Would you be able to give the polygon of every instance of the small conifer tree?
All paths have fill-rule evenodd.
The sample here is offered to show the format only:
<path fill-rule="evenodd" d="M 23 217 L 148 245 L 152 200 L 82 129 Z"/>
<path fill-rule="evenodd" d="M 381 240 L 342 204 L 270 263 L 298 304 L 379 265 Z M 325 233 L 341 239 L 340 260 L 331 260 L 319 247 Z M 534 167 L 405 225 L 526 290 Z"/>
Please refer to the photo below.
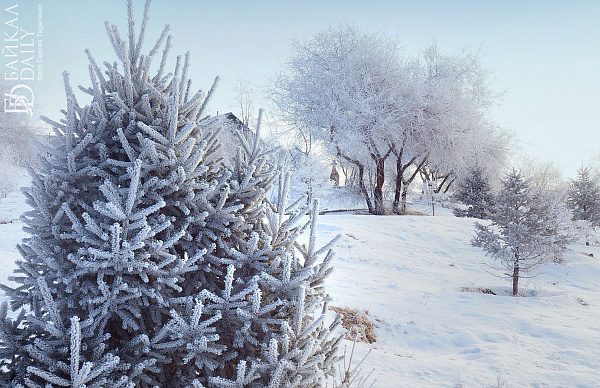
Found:
<path fill-rule="evenodd" d="M 25 193 L 32 210 L 22 217 L 29 235 L 19 247 L 22 256 L 14 277 L 17 287 L 4 287 L 17 318 L 9 318 L 7 303 L 0 310 L 0 387 L 187 387 L 318 387 L 333 370 L 340 338 L 332 333 L 340 320 L 325 324 L 328 297 L 323 287 L 333 255 L 328 246 L 316 248 L 316 203 L 310 207 L 287 203 L 289 179 L 280 176 L 277 200 L 270 202 L 267 195 L 279 177 L 273 151 L 263 150 L 258 134 L 241 133 L 234 165 L 219 160 L 219 131 L 227 130 L 221 120 L 203 116 L 211 92 L 191 94 L 188 77 L 189 56 L 179 57 L 172 75 L 164 72 L 170 41 L 166 28 L 147 56 L 140 51 L 150 8 L 147 1 L 139 37 L 135 34 L 132 0 L 128 4 L 128 40 L 122 40 L 115 25 L 105 25 L 120 65 L 106 63 L 104 73 L 88 51 L 91 87 L 81 89 L 92 96 L 91 104 L 80 108 L 65 73 L 67 109 L 61 123 L 47 119 L 57 134 L 40 158 L 40 169 L 30 172 L 34 183 Z M 161 46 L 165 45 L 158 69 L 153 75 L 151 67 Z M 309 244 L 299 244 L 298 236 L 309 230 Z M 298 222 L 309 215 L 307 224 Z"/>
<path fill-rule="evenodd" d="M 484 249 L 488 255 L 499 262 L 497 269 L 502 271 L 504 276 L 512 279 L 512 295 L 519 295 L 519 280 L 523 277 L 533 275 L 536 268 L 553 260 L 560 259 L 564 253 L 569 238 L 561 221 L 560 212 L 554 201 L 547 200 L 542 193 L 532 190 L 519 173 L 513 170 L 503 181 L 503 186 L 495 200 L 497 207 L 495 213 L 491 215 L 491 225 L 483 225 L 476 222 L 476 237 L 471 241 L 472 245 Z"/>
<path fill-rule="evenodd" d="M 490 214 L 494 212 L 494 194 L 488 179 L 480 168 L 476 166 L 464 180 L 462 180 L 455 195 L 456 199 L 467 206 L 467 210 L 459 209 L 454 210 L 454 214 L 459 217 L 469 217 L 481 219 L 487 219 Z"/>
<path fill-rule="evenodd" d="M 571 210 L 575 221 L 584 220 L 590 223 L 594 228 L 600 225 L 600 185 L 597 177 L 593 176 L 589 167 L 581 167 L 577 172 L 577 178 L 569 181 L 567 200 L 567 207 Z"/>

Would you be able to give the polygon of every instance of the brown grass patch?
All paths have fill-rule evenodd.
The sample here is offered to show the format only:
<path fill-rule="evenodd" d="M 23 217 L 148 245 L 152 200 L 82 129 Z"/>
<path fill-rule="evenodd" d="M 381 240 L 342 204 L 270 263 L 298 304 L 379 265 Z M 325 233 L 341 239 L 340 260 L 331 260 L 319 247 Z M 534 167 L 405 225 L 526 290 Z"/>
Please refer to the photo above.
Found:
<path fill-rule="evenodd" d="M 347 307 L 340 307 L 330 306 L 329 308 L 342 316 L 342 326 L 348 331 L 345 338 L 350 340 L 354 340 L 356 335 L 356 341 L 372 344 L 376 341 L 374 331 L 374 326 L 368 314 L 368 311 L 363 310 L 361 311 Z"/>
<path fill-rule="evenodd" d="M 398 213 L 400 214 L 399 215 L 419 216 L 423 216 L 424 214 L 421 212 L 413 210 L 407 210 L 403 212 Z"/>
<path fill-rule="evenodd" d="M 496 293 L 489 289 L 485 288 L 475 288 L 467 287 L 463 287 L 459 290 L 462 292 L 472 292 L 485 294 L 496 295 Z"/>

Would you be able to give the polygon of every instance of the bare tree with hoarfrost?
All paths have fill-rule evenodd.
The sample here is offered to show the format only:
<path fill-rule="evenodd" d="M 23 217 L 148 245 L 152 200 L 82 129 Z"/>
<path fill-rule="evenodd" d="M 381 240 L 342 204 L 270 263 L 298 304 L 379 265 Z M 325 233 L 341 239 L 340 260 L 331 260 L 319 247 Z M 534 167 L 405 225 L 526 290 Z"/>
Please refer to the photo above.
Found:
<path fill-rule="evenodd" d="M 147 1 L 139 36 L 134 28 L 133 3 L 128 1 L 128 38 L 122 39 L 115 25 L 106 24 L 108 35 L 119 62 L 107 63 L 103 72 L 88 51 L 91 86 L 82 89 L 93 97 L 90 105 L 80 107 L 64 73 L 67 107 L 65 118 L 58 123 L 47 118 L 57 133 L 41 155 L 39 169 L 30 169 L 33 184 L 25 193 L 32 210 L 22 216 L 29 236 L 18 246 L 23 259 L 17 262 L 14 287 L 3 286 L 17 315 L 9 318 L 7 302 L 0 309 L 0 388 L 74 387 L 117 388 L 321 387 L 334 370 L 340 337 L 332 332 L 340 321 L 325 322 L 328 298 L 324 285 L 333 255 L 328 245 L 319 249 L 315 244 L 317 204 L 287 203 L 289 180 L 280 178 L 272 150 L 264 150 L 257 133 L 239 132 L 237 156 L 225 164 L 218 152 L 220 131 L 226 130 L 221 119 L 204 116 L 204 109 L 213 91 L 190 93 L 189 56 L 178 57 L 173 74 L 164 73 L 171 39 L 166 28 L 148 55 L 141 51 L 149 10 Z M 266 194 L 279 181 L 278 198 L 269 202 Z M 162 45 L 164 49 L 157 70 L 151 68 Z M 300 244 L 297 237 L 308 230 L 308 245 Z"/>
<path fill-rule="evenodd" d="M 6 150 L 15 153 L 18 157 L 18 163 L 25 160 L 33 161 L 36 150 L 31 140 L 40 140 L 42 133 L 40 126 L 33 117 L 29 117 L 28 113 L 6 112 L 0 113 L 0 153 Z M 7 81 L 0 79 L 0 95 L 4 95 L 10 92 L 10 86 Z"/>
<path fill-rule="evenodd" d="M 382 214 L 384 210 L 382 187 L 386 182 L 386 164 L 390 156 L 395 157 L 395 189 L 392 210 L 397 213 L 405 212 L 408 189 L 419 173 L 427 175 L 425 179 L 438 185 L 436 191 L 447 191 L 454 180 L 464 175 L 477 164 L 498 172 L 505 160 L 510 142 L 506 133 L 488 121 L 487 112 L 501 97 L 490 86 L 489 71 L 483 67 L 479 53 L 465 50 L 455 55 L 442 54 L 434 42 L 414 60 L 402 59 L 395 43 L 379 35 L 363 33 L 349 26 L 322 32 L 309 41 L 295 42 L 287 70 L 275 83 L 275 101 L 283 111 L 286 118 L 300 128 L 307 137 L 323 142 L 332 154 L 345 161 L 353 164 L 358 172 L 358 184 L 371 213 Z"/>
<path fill-rule="evenodd" d="M 519 168 L 524 178 L 529 179 L 532 187 L 549 193 L 553 193 L 562 200 L 566 192 L 567 186 L 563 177 L 563 172 L 554 162 L 541 160 L 529 157 L 524 157 L 519 160 Z"/>
<path fill-rule="evenodd" d="M 287 73 L 281 75 L 276 82 L 274 99 L 289 121 L 297 124 L 309 132 L 312 138 L 323 143 L 330 152 L 355 166 L 358 172 L 358 184 L 367 204 L 370 213 L 382 215 L 385 211 L 383 200 L 383 186 L 385 182 L 385 164 L 394 149 L 391 133 L 402 128 L 400 121 L 404 115 L 401 87 L 404 83 L 398 48 L 395 42 L 376 34 L 365 33 L 348 25 L 321 31 L 310 40 L 294 42 L 292 56 L 287 65 Z M 367 183 L 369 167 L 374 172 L 372 181 Z M 374 187 L 371 194 L 368 189 L 369 183 Z"/>
<path fill-rule="evenodd" d="M 325 196 L 333 186 L 333 184 L 330 178 L 331 166 L 328 162 L 328 158 L 316 152 L 305 153 L 296 148 L 285 151 L 284 158 L 284 166 L 286 170 L 290 171 L 291 175 L 290 191 L 292 198 L 307 197 L 309 202 L 313 199 L 319 199 Z"/>
<path fill-rule="evenodd" d="M 412 67 L 416 74 L 412 78 L 413 101 L 419 101 L 409 110 L 414 113 L 417 129 L 409 132 L 412 136 L 413 152 L 415 164 L 414 168 L 421 173 L 423 180 L 434 184 L 436 192 L 447 192 L 455 180 L 464 178 L 475 165 L 479 166 L 493 174 L 500 171 L 506 160 L 511 143 L 509 134 L 491 122 L 488 117 L 489 110 L 500 101 L 501 94 L 494 91 L 490 84 L 490 71 L 483 66 L 480 53 L 476 51 L 464 50 L 455 54 L 446 54 L 441 52 L 435 41 L 423 51 Z M 414 178 L 414 174 L 406 180 L 405 191 Z M 399 195 L 400 185 L 396 184 L 395 205 Z M 402 192 L 402 208 L 405 208 L 405 192 Z M 405 170 L 398 170 L 397 176 L 402 176 Z M 398 141 L 394 144 L 405 144 Z M 410 127 L 412 122 L 405 126 Z"/>
<path fill-rule="evenodd" d="M 2 112 L 0 115 L 0 165 L 3 167 L 0 170 L 0 198 L 4 197 L 9 193 L 17 188 L 20 179 L 20 175 L 24 172 L 22 165 L 23 161 L 35 162 L 35 156 L 36 150 L 32 141 L 42 141 L 42 132 L 34 120 L 27 112 L 23 113 L 17 112 Z M 5 95 L 11 91 L 7 81 L 0 79 L 0 95 Z"/>

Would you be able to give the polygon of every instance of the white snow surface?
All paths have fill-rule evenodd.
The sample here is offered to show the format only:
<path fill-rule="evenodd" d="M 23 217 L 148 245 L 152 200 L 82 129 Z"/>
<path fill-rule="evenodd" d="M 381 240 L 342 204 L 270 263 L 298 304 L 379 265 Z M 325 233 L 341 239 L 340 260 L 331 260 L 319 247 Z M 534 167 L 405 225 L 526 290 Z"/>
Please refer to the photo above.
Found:
<path fill-rule="evenodd" d="M 371 345 L 358 344 L 358 361 L 371 346 L 372 351 L 363 364 L 364 374 L 375 368 L 376 387 L 600 387 L 600 247 L 572 244 L 564 265 L 550 264 L 535 279 L 523 279 L 523 297 L 510 297 L 511 285 L 508 280 L 499 278 L 485 271 L 481 263 L 489 262 L 483 251 L 469 245 L 474 232 L 473 219 L 454 217 L 448 209 L 436 209 L 436 216 L 382 216 L 329 214 L 321 216 L 319 221 L 321 244 L 340 233 L 342 237 L 336 247 L 335 271 L 328 280 L 328 289 L 333 298 L 332 305 L 367 310 L 376 325 L 376 342 Z M 460 291 L 465 288 L 488 288 L 498 295 Z"/>
<path fill-rule="evenodd" d="M 372 348 L 362 367 L 365 374 L 375 368 L 370 381 L 376 380 L 374 387 L 600 387 L 600 246 L 571 245 L 564 265 L 550 263 L 538 277 L 523 281 L 523 297 L 510 296 L 510 283 L 485 271 L 481 264 L 489 261 L 482 250 L 469 246 L 474 232 L 473 219 L 455 218 L 448 209 L 436 209 L 436 216 L 374 216 L 333 212 L 319 217 L 319 241 L 322 245 L 340 233 L 341 238 L 335 247 L 334 271 L 326 283 L 335 306 L 366 310 L 375 323 L 376 342 L 370 345 L 358 342 L 354 362 L 358 361 Z M 0 282 L 6 282 L 19 256 L 15 246 L 25 236 L 18 215 L 28 209 L 21 193 L 14 193 L 0 200 L 0 222 L 10 222 L 0 224 Z M 491 289 L 496 295 L 460 291 L 463 287 Z M 0 293 L 0 301 L 7 299 Z"/>
<path fill-rule="evenodd" d="M 15 261 L 21 257 L 16 248 L 16 246 L 26 235 L 22 230 L 23 225 L 19 218 L 25 212 L 32 209 L 25 203 L 25 198 L 20 189 L 10 193 L 4 198 L 0 198 L 0 283 L 5 284 L 10 284 L 7 277 L 12 276 L 13 269 L 15 268 Z M 30 185 L 30 178 L 24 170 L 20 170 L 20 187 Z M 0 303 L 6 300 L 4 293 L 0 290 Z"/>

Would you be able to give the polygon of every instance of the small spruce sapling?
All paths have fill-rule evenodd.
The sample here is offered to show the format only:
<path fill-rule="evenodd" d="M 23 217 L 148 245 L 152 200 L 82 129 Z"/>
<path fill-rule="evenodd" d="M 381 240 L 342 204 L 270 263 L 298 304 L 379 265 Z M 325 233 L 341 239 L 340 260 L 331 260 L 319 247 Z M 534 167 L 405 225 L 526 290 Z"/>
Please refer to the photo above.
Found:
<path fill-rule="evenodd" d="M 481 219 L 485 219 L 489 218 L 490 214 L 494 212 L 494 194 L 487 178 L 481 168 L 478 167 L 471 170 L 468 176 L 461 181 L 454 197 L 468 208 L 464 209 L 458 209 L 454 210 L 454 214 L 459 217 L 469 217 Z"/>
<path fill-rule="evenodd" d="M 594 228 L 600 225 L 600 185 L 597 177 L 593 176 L 590 168 L 586 167 L 581 167 L 577 172 L 577 178 L 569 180 L 567 202 L 567 206 L 572 212 L 574 221 L 584 220 L 590 223 Z"/>
<path fill-rule="evenodd" d="M 556 202 L 547 200 L 542 193 L 531 189 L 527 181 L 523 180 L 520 174 L 514 170 L 502 181 L 503 187 L 495 199 L 497 210 L 490 216 L 491 224 L 486 226 L 476 222 L 476 236 L 471 242 L 473 246 L 482 248 L 485 252 L 500 263 L 496 270 L 504 271 L 503 275 L 512 279 L 512 295 L 519 295 L 519 280 L 526 276 L 532 276 L 537 268 L 551 261 L 562 258 L 567 245 L 570 239 L 561 221 L 561 213 L 557 206 Z"/>

